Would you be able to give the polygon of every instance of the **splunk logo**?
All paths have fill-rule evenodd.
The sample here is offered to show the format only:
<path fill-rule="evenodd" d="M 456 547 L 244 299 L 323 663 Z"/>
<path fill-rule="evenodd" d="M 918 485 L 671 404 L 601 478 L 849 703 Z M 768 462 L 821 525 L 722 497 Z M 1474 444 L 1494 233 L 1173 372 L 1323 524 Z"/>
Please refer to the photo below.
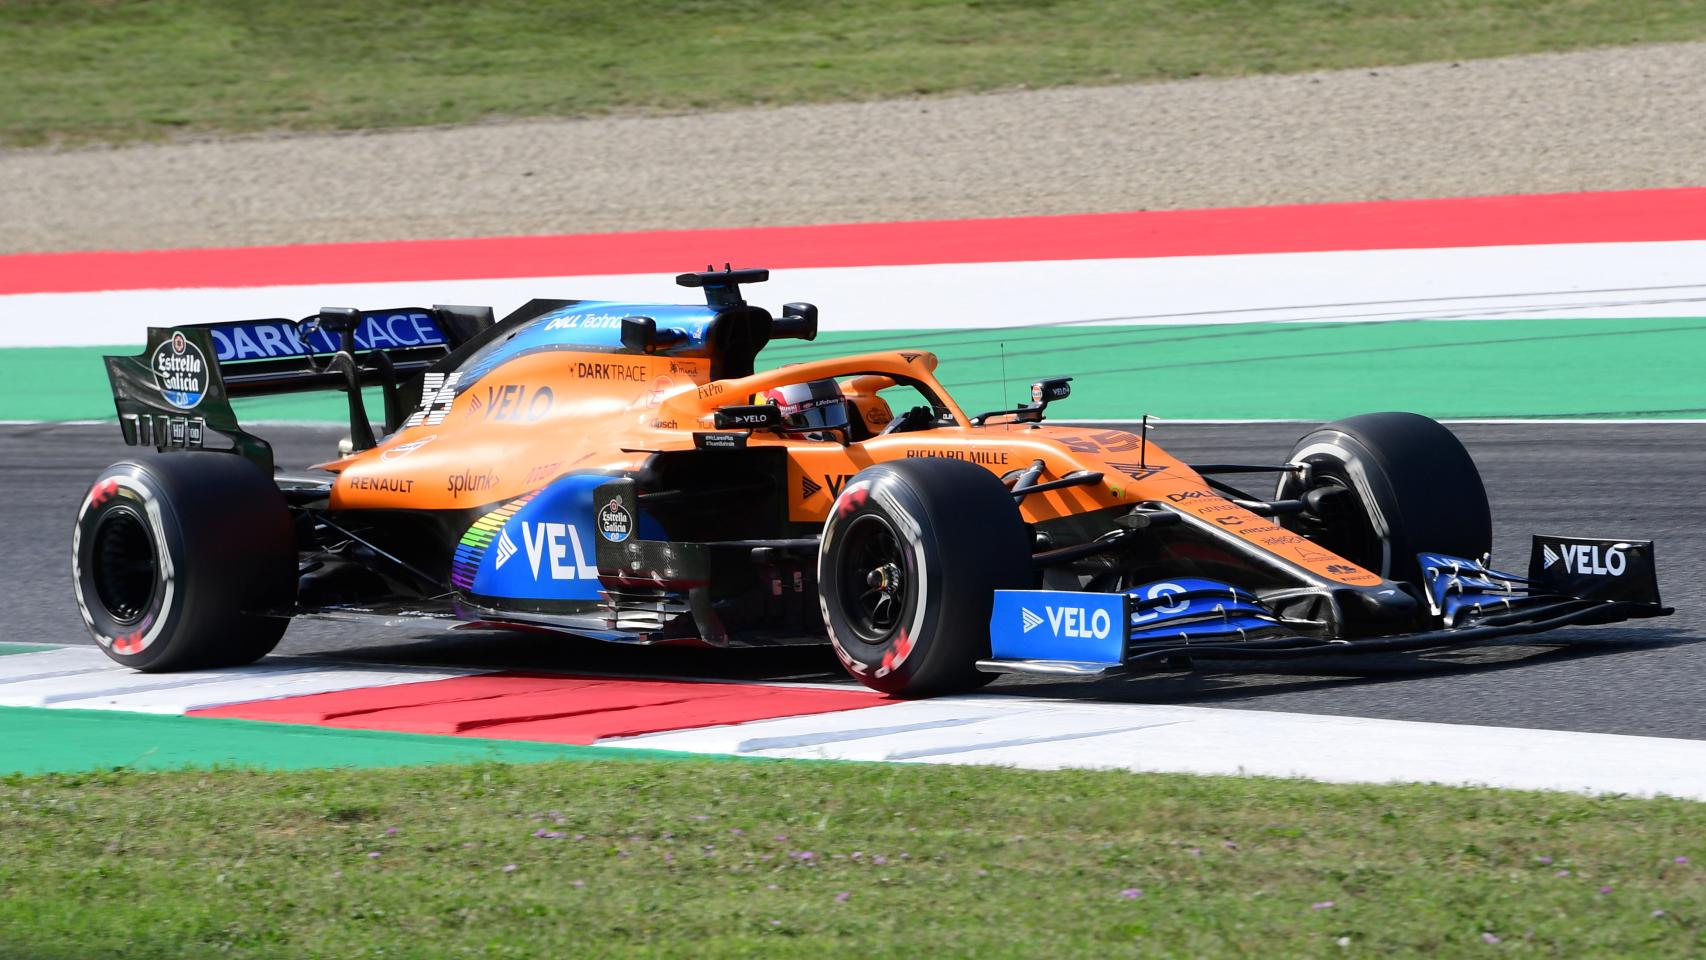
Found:
<path fill-rule="evenodd" d="M 499 482 L 499 476 L 491 471 L 479 472 L 466 470 L 461 473 L 448 476 L 446 482 L 446 489 L 454 499 L 459 499 L 462 495 L 486 492 L 494 488 Z"/>
<path fill-rule="evenodd" d="M 1019 609 L 1022 631 L 1027 634 L 1046 622 L 1055 637 L 1078 639 L 1107 639 L 1112 629 L 1113 618 L 1106 609 L 1100 608 L 1087 611 L 1084 607 L 1044 605 L 1042 616 L 1022 605 Z"/>
<path fill-rule="evenodd" d="M 1565 571 L 1582 575 L 1622 576 L 1628 567 L 1623 544 L 1605 547 L 1602 554 L 1600 546 L 1589 544 L 1558 544 L 1555 550 L 1552 544 L 1542 544 L 1542 561 L 1544 569 L 1550 569 L 1561 562 Z"/>

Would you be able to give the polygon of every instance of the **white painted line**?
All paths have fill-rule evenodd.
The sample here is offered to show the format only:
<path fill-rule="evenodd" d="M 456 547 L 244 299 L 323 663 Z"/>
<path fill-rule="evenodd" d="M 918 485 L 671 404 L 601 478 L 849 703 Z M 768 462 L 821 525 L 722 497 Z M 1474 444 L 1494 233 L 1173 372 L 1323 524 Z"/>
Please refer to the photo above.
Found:
<path fill-rule="evenodd" d="M 1013 328 L 1107 324 L 1177 325 L 1301 321 L 1397 321 L 1426 318 L 1693 317 L 1706 315 L 1706 241 L 1545 245 L 797 269 L 778 272 L 770 283 L 751 291 L 757 303 L 808 300 L 821 306 L 823 331 Z M 145 326 L 309 315 L 328 303 L 374 308 L 457 303 L 490 304 L 502 315 L 536 296 L 679 303 L 684 293 L 667 275 L 614 275 L 8 295 L 0 298 L 0 347 L 139 344 Z"/>
<path fill-rule="evenodd" d="M 1175 706 L 1088 702 L 986 695 L 873 705 L 849 711 L 603 740 L 600 744 L 707 754 L 920 763 L 989 764 L 1039 769 L 1115 768 L 1149 772 L 1296 777 L 1347 783 L 1414 782 L 1706 799 L 1706 741 Z M 351 664 L 283 657 L 235 670 L 159 675 L 139 674 L 115 665 L 93 647 L 69 647 L 0 658 L 0 704 L 173 713 L 232 703 L 475 674 L 485 671 Z"/>
<path fill-rule="evenodd" d="M 796 758 L 1000 765 L 1034 769 L 1117 768 L 1147 772 L 1300 777 L 1329 782 L 1362 783 L 1412 782 L 1706 799 L 1706 742 L 1688 740 L 1190 707 L 1088 703 L 982 696 L 897 704 L 851 714 L 792 718 L 600 741 L 607 745 L 689 752 Z"/>
<path fill-rule="evenodd" d="M 474 670 L 337 669 L 315 668 L 295 672 L 257 673 L 249 669 L 223 679 L 210 676 L 206 681 L 164 689 L 149 689 L 125 693 L 109 693 L 78 700 L 63 700 L 52 705 L 66 708 L 112 710 L 147 713 L 175 714 L 233 704 L 358 689 L 450 679 L 485 672 Z"/>
<path fill-rule="evenodd" d="M 452 668 L 430 668 L 334 663 L 310 658 L 272 657 L 250 666 L 223 670 L 151 674 L 137 672 L 117 664 L 93 646 L 72 646 L 50 651 L 0 657 L 0 706 L 109 710 L 163 714 L 176 714 L 230 704 L 352 689 L 431 681 L 471 675 L 490 671 Z"/>
<path fill-rule="evenodd" d="M 46 679 L 121 671 L 126 670 L 92 646 L 62 646 L 35 652 L 0 657 L 0 684 L 18 683 Z"/>

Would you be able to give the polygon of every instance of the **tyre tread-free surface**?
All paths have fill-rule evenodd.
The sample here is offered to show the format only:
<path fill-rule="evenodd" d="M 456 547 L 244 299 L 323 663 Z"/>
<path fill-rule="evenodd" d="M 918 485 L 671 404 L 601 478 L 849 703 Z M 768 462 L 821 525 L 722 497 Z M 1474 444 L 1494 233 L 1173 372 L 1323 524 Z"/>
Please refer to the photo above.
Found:
<path fill-rule="evenodd" d="M 1307 460 L 1329 476 L 1347 479 L 1361 507 L 1362 518 L 1373 525 L 1372 533 L 1382 544 L 1377 556 L 1373 547 L 1355 546 L 1346 557 L 1390 579 L 1417 582 L 1421 576 L 1415 555 L 1425 550 L 1479 560 L 1492 550 L 1491 510 L 1480 473 L 1462 442 L 1444 424 L 1414 413 L 1386 412 L 1354 416 L 1328 423 L 1301 438 L 1293 448 L 1289 460 Z M 1283 497 L 1296 489 L 1296 480 L 1281 479 L 1278 490 Z M 1341 550 L 1363 538 L 1347 535 L 1330 545 Z"/>
<path fill-rule="evenodd" d="M 242 665 L 260 659 L 276 647 L 290 621 L 256 613 L 289 606 L 295 591 L 296 551 L 288 508 L 275 484 L 254 464 L 228 453 L 188 452 L 142 456 L 112 464 L 95 483 L 96 490 L 109 481 L 148 493 L 144 501 L 105 498 L 78 514 L 77 583 L 90 633 L 104 638 L 150 636 L 141 650 L 124 650 L 133 640 L 102 644 L 116 662 L 151 673 Z M 140 501 L 157 561 L 160 585 L 145 615 L 126 624 L 115 621 L 102 601 L 91 543 L 114 508 L 131 515 Z"/>
<path fill-rule="evenodd" d="M 819 586 L 825 621 L 842 662 L 866 686 L 899 696 L 920 697 L 970 690 L 992 679 L 975 668 L 976 661 L 989 656 L 989 622 L 994 590 L 1030 587 L 1033 578 L 1029 534 L 1009 491 L 993 474 L 977 465 L 950 459 L 910 459 L 873 466 L 854 477 L 843 490 L 826 524 L 819 566 Z M 843 566 L 854 561 L 844 551 L 854 526 L 878 518 L 903 534 L 908 580 L 905 611 L 896 632 L 879 643 L 860 638 L 850 623 L 849 605 L 857 601 L 843 585 Z"/>

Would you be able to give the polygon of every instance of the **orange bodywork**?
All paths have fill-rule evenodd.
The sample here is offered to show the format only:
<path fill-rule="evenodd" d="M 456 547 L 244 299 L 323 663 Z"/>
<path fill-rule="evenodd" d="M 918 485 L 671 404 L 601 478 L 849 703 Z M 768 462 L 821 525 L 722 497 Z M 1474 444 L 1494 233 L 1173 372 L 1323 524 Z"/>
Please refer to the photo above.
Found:
<path fill-rule="evenodd" d="M 958 424 L 847 443 L 754 431 L 748 447 L 781 446 L 788 450 L 788 514 L 793 521 L 822 523 L 845 481 L 872 464 L 912 457 L 949 457 L 968 460 L 1002 476 L 1042 460 L 1042 482 L 1085 469 L 1103 474 L 1102 482 L 1033 494 L 1019 502 L 1024 519 L 1032 523 L 1153 500 L 1167 503 L 1230 536 L 1333 582 L 1362 587 L 1382 582 L 1374 574 L 1220 497 L 1198 474 L 1154 444 L 1128 431 L 1002 421 L 976 426 L 935 378 L 936 356 L 926 352 L 883 352 L 802 363 L 734 379 L 710 381 L 708 360 L 593 351 L 558 350 L 524 355 L 502 364 L 456 394 L 438 421 L 402 428 L 376 448 L 319 466 L 338 473 L 330 501 L 334 509 L 468 509 L 521 496 L 570 471 L 638 471 L 655 452 L 695 449 L 694 433 L 714 430 L 713 413 L 773 387 L 825 378 L 852 379 L 847 390 L 869 425 L 888 413 L 869 399 L 887 377 L 917 383 L 939 398 Z"/>

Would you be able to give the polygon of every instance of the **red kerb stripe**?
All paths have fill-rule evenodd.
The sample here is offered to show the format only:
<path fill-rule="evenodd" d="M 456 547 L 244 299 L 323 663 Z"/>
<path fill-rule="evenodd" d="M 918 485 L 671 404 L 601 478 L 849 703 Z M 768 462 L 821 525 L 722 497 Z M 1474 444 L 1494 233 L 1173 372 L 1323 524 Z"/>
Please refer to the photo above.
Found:
<path fill-rule="evenodd" d="M 1677 189 L 961 220 L 547 236 L 123 252 L 0 255 L 0 294 L 187 287 L 222 287 L 677 272 L 711 263 L 788 268 L 1139 257 L 1595 242 L 1706 239 L 1706 188 Z"/>
<path fill-rule="evenodd" d="M 475 676 L 242 703 L 195 711 L 194 715 L 415 733 L 588 744 L 603 738 L 865 708 L 890 702 L 879 694 L 855 688 L 838 689 L 652 680 L 628 680 L 525 673 L 497 673 Z"/>

